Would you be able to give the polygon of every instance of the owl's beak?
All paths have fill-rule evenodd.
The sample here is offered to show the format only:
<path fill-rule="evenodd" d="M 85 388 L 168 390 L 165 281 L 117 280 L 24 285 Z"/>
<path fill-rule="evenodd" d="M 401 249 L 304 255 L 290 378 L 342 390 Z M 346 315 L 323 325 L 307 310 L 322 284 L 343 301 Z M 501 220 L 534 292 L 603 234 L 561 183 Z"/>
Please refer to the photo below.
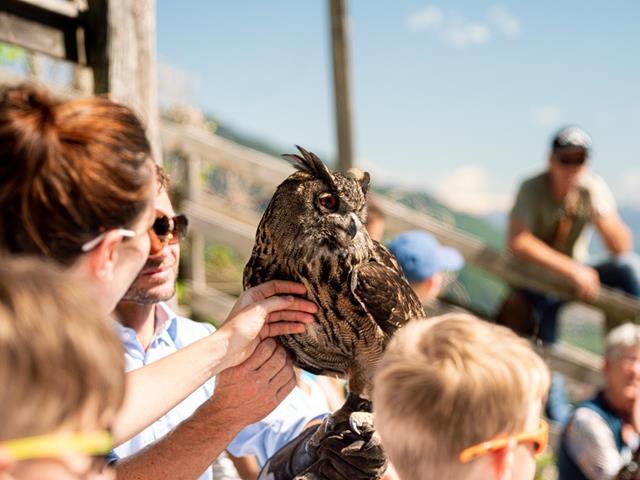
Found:
<path fill-rule="evenodd" d="M 350 214 L 351 218 L 351 222 L 350 223 L 347 231 L 351 239 L 355 238 L 358 232 L 361 223 L 359 219 L 355 213 Z"/>

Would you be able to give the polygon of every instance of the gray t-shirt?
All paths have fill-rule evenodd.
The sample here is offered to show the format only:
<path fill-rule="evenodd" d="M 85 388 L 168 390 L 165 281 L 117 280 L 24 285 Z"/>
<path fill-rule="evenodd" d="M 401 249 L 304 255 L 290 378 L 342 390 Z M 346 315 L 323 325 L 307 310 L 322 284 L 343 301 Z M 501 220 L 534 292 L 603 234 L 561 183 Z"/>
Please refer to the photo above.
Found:
<path fill-rule="evenodd" d="M 562 248 L 557 249 L 563 253 L 583 262 L 587 258 L 590 231 L 588 227 L 598 216 L 606 216 L 616 211 L 616 205 L 613 195 L 603 179 L 590 172 L 585 172 L 581 177 L 576 188 L 574 211 L 570 216 L 571 226 Z M 553 248 L 557 235 L 559 223 L 565 215 L 565 202 L 556 200 L 553 196 L 548 172 L 545 172 L 525 181 L 521 186 L 514 205 L 511 211 L 510 217 L 520 222 L 535 236 Z"/>

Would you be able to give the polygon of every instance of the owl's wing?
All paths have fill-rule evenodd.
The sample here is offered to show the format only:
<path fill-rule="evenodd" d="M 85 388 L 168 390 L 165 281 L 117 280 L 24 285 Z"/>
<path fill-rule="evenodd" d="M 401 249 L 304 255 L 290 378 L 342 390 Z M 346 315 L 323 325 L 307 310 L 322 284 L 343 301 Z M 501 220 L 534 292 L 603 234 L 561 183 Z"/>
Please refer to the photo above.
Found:
<path fill-rule="evenodd" d="M 425 316 L 419 300 L 402 274 L 393 257 L 383 246 L 376 251 L 377 255 L 370 262 L 361 264 L 354 268 L 351 279 L 351 290 L 354 295 L 382 330 L 389 336 L 411 319 Z"/>

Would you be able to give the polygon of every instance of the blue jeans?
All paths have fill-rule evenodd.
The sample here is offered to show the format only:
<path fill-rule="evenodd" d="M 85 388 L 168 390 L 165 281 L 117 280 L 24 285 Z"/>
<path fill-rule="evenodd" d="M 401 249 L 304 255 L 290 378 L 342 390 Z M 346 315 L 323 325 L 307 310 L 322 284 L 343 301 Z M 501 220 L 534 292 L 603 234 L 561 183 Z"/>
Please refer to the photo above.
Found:
<path fill-rule="evenodd" d="M 602 284 L 640 298 L 640 257 L 634 253 L 630 253 L 612 258 L 609 262 L 594 266 L 599 275 Z M 555 297 L 526 290 L 522 290 L 532 308 L 534 317 L 539 329 L 538 336 L 544 343 L 551 344 L 555 343 L 557 339 L 557 314 L 564 301 Z"/>

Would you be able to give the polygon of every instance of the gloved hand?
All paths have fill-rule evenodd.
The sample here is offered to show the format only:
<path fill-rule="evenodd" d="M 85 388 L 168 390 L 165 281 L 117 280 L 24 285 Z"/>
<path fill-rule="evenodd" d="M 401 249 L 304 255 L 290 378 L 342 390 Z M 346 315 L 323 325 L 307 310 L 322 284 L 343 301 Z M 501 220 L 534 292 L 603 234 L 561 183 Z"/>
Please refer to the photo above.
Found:
<path fill-rule="evenodd" d="M 350 394 L 345 404 L 338 411 L 324 419 L 320 425 L 306 430 L 298 437 L 281 449 L 267 461 L 257 480 L 371 480 L 380 479 L 386 468 L 386 461 L 379 438 L 374 429 L 370 402 Z"/>

